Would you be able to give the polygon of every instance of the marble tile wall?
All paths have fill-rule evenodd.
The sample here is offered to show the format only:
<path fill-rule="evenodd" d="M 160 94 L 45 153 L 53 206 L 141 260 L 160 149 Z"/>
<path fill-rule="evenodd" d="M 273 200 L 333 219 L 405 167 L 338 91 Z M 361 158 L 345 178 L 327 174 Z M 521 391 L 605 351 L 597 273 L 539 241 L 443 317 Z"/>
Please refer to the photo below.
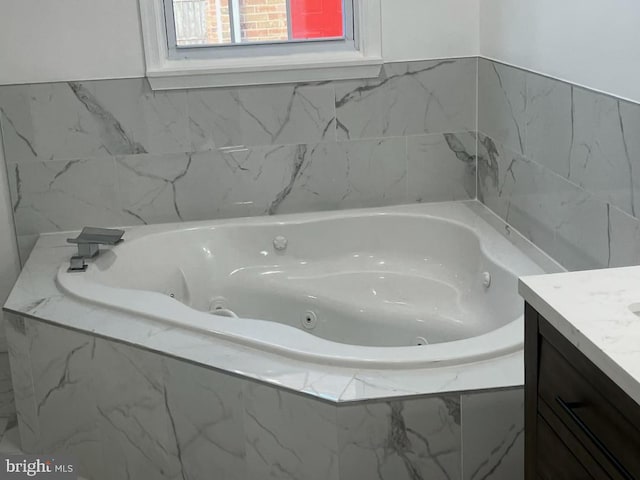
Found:
<path fill-rule="evenodd" d="M 479 81 L 478 160 L 478 198 L 513 226 L 570 270 L 622 266 L 640 263 L 640 105 L 581 88 L 570 84 L 480 58 L 478 68 Z"/>
<path fill-rule="evenodd" d="M 374 403 L 340 407 L 338 411 L 339 420 L 340 466 L 341 478 L 354 479 L 376 478 L 394 480 L 433 479 L 460 479 L 462 448 L 459 394 L 382 403 Z"/>
<path fill-rule="evenodd" d="M 174 479 L 196 479 L 212 478 L 250 480 L 294 478 L 301 480 L 359 480 L 365 478 L 388 480 L 440 479 L 445 480 L 522 480 L 522 390 L 482 393 L 478 392 L 355 403 L 337 404 L 219 372 L 158 354 L 32 320 L 11 315 L 7 325 L 22 447 L 26 452 L 69 453 L 77 456 L 81 475 L 92 480 L 135 478 Z"/>
<path fill-rule="evenodd" d="M 0 86 L 0 118 L 16 227 L 24 260 L 39 233 L 75 229 L 87 224 L 114 226 L 372 206 L 416 202 L 478 198 L 571 270 L 640 263 L 640 192 L 640 106 L 556 80 L 483 59 L 463 59 L 387 64 L 378 79 L 371 80 L 163 92 L 152 92 L 144 79 L 135 79 Z M 478 89 L 476 134 L 476 75 Z"/>
<path fill-rule="evenodd" d="M 0 86 L 0 117 L 15 220 L 23 261 L 39 233 L 77 229 L 84 225 L 114 226 L 385 205 L 401 203 L 475 198 L 476 58 L 387 64 L 378 79 L 357 81 L 160 92 L 152 92 L 144 79 L 134 79 Z"/>
<path fill-rule="evenodd" d="M 11 416 L 15 413 L 13 388 L 12 387 L 8 352 L 4 352 L 0 353 L 0 418 Z"/>

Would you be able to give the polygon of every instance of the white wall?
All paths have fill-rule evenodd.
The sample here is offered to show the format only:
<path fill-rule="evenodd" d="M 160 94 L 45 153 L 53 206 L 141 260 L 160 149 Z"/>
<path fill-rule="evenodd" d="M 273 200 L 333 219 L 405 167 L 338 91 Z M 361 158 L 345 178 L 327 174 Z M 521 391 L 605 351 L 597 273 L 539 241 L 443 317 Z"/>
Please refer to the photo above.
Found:
<path fill-rule="evenodd" d="M 410 60 L 456 56 L 482 55 L 640 102 L 640 31 L 640 2 L 633 0 L 383 0 L 383 53 L 387 61 Z M 3 0 L 0 23 L 0 84 L 108 78 L 136 77 L 144 75 L 144 66 L 137 0 Z"/>
<path fill-rule="evenodd" d="M 386 61 L 412 60 L 479 55 L 479 33 L 478 28 L 479 2 L 484 0 L 382 0 L 383 55 Z"/>
<path fill-rule="evenodd" d="M 637 0 L 480 0 L 480 52 L 484 56 L 549 75 L 635 101 L 640 102 L 640 4 Z"/>
<path fill-rule="evenodd" d="M 13 223 L 12 213 L 6 174 L 6 168 L 3 153 L 2 145 L 0 136 L 0 307 L 3 305 L 17 277 L 19 270 L 19 262 Z M 0 309 L 0 329 L 2 328 L 2 313 Z M 0 339 L 4 338 L 4 332 L 0 330 Z M 2 339 L 0 343 L 4 343 Z"/>
<path fill-rule="evenodd" d="M 137 0 L 2 0 L 0 18 L 0 84 L 127 77 L 144 76 L 144 66 L 138 7 Z"/>
<path fill-rule="evenodd" d="M 0 84 L 134 77 L 144 76 L 144 61 L 137 0 L 3 0 L 0 18 Z M 476 55 L 478 51 L 478 0 L 383 0 L 384 55 L 387 61 Z"/>

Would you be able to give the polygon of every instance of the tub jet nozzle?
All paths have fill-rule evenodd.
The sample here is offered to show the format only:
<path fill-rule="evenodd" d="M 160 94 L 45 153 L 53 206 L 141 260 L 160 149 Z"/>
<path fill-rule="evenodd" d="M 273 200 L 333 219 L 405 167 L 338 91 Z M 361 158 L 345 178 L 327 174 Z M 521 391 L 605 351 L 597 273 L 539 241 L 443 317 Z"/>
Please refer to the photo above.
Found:
<path fill-rule="evenodd" d="M 287 248 L 288 242 L 287 238 L 281 235 L 279 235 L 274 238 L 273 243 L 274 249 L 277 251 L 283 251 Z"/>
<path fill-rule="evenodd" d="M 483 272 L 482 277 L 482 283 L 485 288 L 489 288 L 491 284 L 491 276 L 489 272 Z"/>

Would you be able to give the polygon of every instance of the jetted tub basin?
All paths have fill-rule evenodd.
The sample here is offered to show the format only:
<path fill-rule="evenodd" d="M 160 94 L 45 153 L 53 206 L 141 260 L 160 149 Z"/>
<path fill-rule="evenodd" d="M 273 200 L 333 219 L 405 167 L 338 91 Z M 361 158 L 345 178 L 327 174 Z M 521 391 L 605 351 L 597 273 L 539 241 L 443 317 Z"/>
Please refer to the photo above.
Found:
<path fill-rule="evenodd" d="M 83 273 L 67 272 L 67 265 L 60 266 L 56 282 L 65 293 L 78 299 L 164 323 L 170 326 L 205 332 L 232 342 L 294 358 L 333 365 L 390 368 L 467 363 L 508 354 L 523 348 L 523 305 L 517 293 L 517 276 L 544 273 L 541 267 L 463 203 L 448 203 L 421 209 L 414 206 L 242 219 L 127 229 L 124 243 L 103 251 Z"/>

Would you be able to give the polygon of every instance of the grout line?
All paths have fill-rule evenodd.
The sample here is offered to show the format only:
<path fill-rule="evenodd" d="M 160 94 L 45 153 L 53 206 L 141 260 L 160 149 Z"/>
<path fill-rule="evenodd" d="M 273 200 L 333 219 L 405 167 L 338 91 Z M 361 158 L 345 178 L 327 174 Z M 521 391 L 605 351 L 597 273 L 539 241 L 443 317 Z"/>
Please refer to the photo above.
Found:
<path fill-rule="evenodd" d="M 479 196 L 479 151 L 478 147 L 479 119 L 479 72 L 480 60 L 478 57 L 476 60 L 476 108 L 475 115 L 476 113 L 475 126 L 475 169 L 475 199 L 478 200 Z"/>
<path fill-rule="evenodd" d="M 409 174 L 410 176 L 409 167 L 410 164 L 409 159 L 409 141 L 408 143 L 409 138 L 405 136 L 404 139 L 404 151 L 405 173 L 405 188 L 404 197 L 406 203 L 412 202 L 409 196 Z"/>

